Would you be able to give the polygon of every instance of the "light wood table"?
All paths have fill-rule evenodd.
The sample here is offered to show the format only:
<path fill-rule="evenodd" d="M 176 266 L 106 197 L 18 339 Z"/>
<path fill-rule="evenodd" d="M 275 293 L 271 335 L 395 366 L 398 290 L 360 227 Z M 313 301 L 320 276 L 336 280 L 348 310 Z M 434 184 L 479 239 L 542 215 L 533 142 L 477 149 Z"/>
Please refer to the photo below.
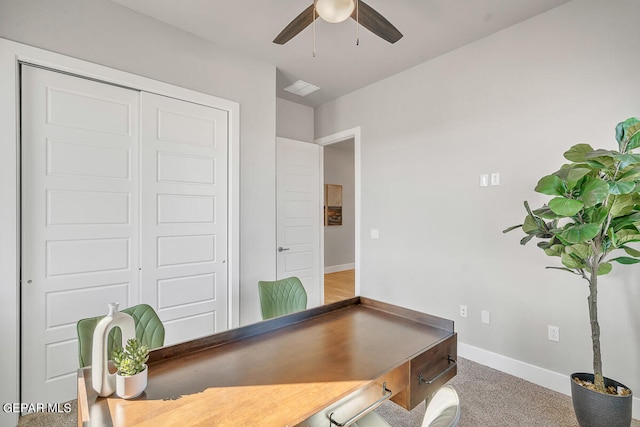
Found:
<path fill-rule="evenodd" d="M 140 397 L 128 401 L 115 396 L 99 398 L 91 386 L 91 367 L 78 370 L 78 426 L 275 426 L 322 426 L 347 424 L 388 399 L 410 410 L 456 374 L 457 338 L 452 321 L 365 298 L 356 298 L 265 321 L 180 344 L 153 350 L 150 355 L 148 386 Z"/>

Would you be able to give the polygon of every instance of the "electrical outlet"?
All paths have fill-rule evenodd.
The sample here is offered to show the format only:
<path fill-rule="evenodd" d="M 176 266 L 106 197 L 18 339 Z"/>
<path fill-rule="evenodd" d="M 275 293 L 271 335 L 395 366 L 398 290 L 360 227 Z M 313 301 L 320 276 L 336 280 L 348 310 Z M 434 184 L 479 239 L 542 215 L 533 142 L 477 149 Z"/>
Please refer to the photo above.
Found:
<path fill-rule="evenodd" d="M 464 318 L 467 318 L 467 306 L 465 305 L 460 305 L 459 310 L 460 308 L 460 316 Z"/>
<path fill-rule="evenodd" d="M 559 327 L 550 325 L 548 325 L 548 340 L 556 342 L 559 342 Z"/>
<path fill-rule="evenodd" d="M 495 173 L 491 173 L 490 178 L 491 186 L 496 186 L 500 185 L 500 174 L 497 172 L 493 172 Z"/>

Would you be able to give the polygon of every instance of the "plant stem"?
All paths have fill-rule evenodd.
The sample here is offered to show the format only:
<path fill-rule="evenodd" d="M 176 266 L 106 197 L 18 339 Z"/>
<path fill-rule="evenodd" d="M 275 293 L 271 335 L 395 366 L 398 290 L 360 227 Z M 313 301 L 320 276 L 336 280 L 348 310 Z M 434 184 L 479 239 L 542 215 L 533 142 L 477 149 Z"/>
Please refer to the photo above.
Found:
<path fill-rule="evenodd" d="M 600 342 L 600 329 L 597 314 L 597 274 L 599 266 L 599 262 L 594 255 L 592 262 L 589 283 L 589 294 L 588 301 L 593 353 L 594 384 L 597 390 L 604 393 L 605 392 L 604 379 L 602 372 L 602 362 Z"/>

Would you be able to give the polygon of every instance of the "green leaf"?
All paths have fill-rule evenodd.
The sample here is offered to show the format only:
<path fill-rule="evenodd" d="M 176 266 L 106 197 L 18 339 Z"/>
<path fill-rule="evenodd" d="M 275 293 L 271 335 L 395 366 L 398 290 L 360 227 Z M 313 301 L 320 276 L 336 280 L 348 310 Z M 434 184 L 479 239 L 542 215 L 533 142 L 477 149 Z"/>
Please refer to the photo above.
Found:
<path fill-rule="evenodd" d="M 535 218 L 530 215 L 526 215 L 524 223 L 522 226 L 523 231 L 528 234 L 533 234 L 533 235 L 537 234 L 540 230 L 540 225 L 536 222 Z"/>
<path fill-rule="evenodd" d="M 639 178 L 640 178 L 640 167 L 633 167 L 631 168 L 622 170 L 621 173 L 619 180 L 622 181 L 633 181 Z"/>
<path fill-rule="evenodd" d="M 629 194 L 634 190 L 636 185 L 635 182 L 614 181 L 608 183 L 609 187 L 609 192 L 614 195 Z"/>
<path fill-rule="evenodd" d="M 571 255 L 575 256 L 582 260 L 586 260 L 590 256 L 591 252 L 590 246 L 584 243 L 577 244 L 566 247 L 566 252 Z"/>
<path fill-rule="evenodd" d="M 607 196 L 609 192 L 609 186 L 606 181 L 596 178 L 591 178 L 586 181 L 582 188 L 582 192 L 580 198 L 584 203 L 585 207 L 591 207 L 596 205 L 604 201 Z"/>
<path fill-rule="evenodd" d="M 557 245 L 552 245 L 544 250 L 545 254 L 549 256 L 561 256 L 561 255 L 564 251 L 565 246 L 563 245 L 555 244 Z"/>
<path fill-rule="evenodd" d="M 589 166 L 595 169 L 601 170 L 606 168 L 605 164 L 602 163 L 594 160 L 587 160 L 585 163 Z"/>
<path fill-rule="evenodd" d="M 610 214 L 614 217 L 618 217 L 630 214 L 634 208 L 633 196 L 626 194 L 613 196 L 612 199 L 611 206 L 609 209 Z"/>
<path fill-rule="evenodd" d="M 612 219 L 610 226 L 616 231 L 626 228 L 632 227 L 636 230 L 636 224 L 640 222 L 640 213 L 637 212 L 626 216 L 619 217 Z M 595 222 L 594 220 L 590 222 Z"/>
<path fill-rule="evenodd" d="M 584 162 L 586 159 L 586 154 L 592 152 L 593 148 L 588 144 L 577 144 L 573 146 L 568 150 L 564 153 L 564 157 L 568 160 L 575 162 Z"/>
<path fill-rule="evenodd" d="M 566 180 L 568 188 L 573 189 L 582 178 L 592 172 L 592 170 L 587 168 L 581 168 L 577 167 L 569 170 Z"/>
<path fill-rule="evenodd" d="M 614 157 L 619 154 L 618 152 L 609 150 L 599 150 L 595 150 L 590 153 L 586 154 L 587 161 L 588 165 L 592 161 L 599 163 L 603 166 L 598 169 L 609 169 L 613 170 L 615 167 L 615 162 Z"/>
<path fill-rule="evenodd" d="M 626 132 L 625 136 L 629 139 L 629 143 L 627 147 L 628 150 L 632 150 L 640 146 L 640 123 L 638 123 L 629 127 Z"/>
<path fill-rule="evenodd" d="M 570 199 L 563 197 L 556 197 L 549 202 L 549 208 L 555 213 L 562 216 L 570 217 L 576 214 L 583 208 L 584 204 L 581 200 Z"/>
<path fill-rule="evenodd" d="M 569 169 L 575 164 L 563 164 L 560 169 L 553 173 L 552 175 L 556 176 L 562 180 L 563 182 L 566 181 L 568 175 Z"/>
<path fill-rule="evenodd" d="M 585 157 L 588 159 L 605 158 L 609 158 L 614 159 L 615 157 L 616 156 L 620 154 L 619 152 L 611 150 L 598 149 L 586 154 Z"/>
<path fill-rule="evenodd" d="M 626 142 L 627 142 L 627 151 L 629 151 L 640 146 L 640 119 L 632 117 L 616 125 L 616 139 L 617 140 L 621 151 L 622 151 Z"/>
<path fill-rule="evenodd" d="M 602 206 L 597 207 L 592 207 L 588 209 L 585 209 L 585 214 L 584 216 L 585 222 L 596 223 L 601 224 L 606 218 L 608 214 L 608 210 Z"/>
<path fill-rule="evenodd" d="M 554 175 L 549 175 L 540 179 L 534 190 L 540 193 L 550 195 L 564 195 L 564 185 L 561 179 Z"/>
<path fill-rule="evenodd" d="M 560 237 L 570 244 L 581 243 L 590 240 L 596 236 L 600 232 L 600 228 L 599 224 L 576 224 L 568 226 L 563 232 L 557 236 Z"/>
<path fill-rule="evenodd" d="M 626 121 L 624 121 L 617 124 L 615 130 L 615 136 L 619 146 L 621 146 L 624 140 L 624 136 L 626 125 L 625 126 Z M 629 120 L 631 119 L 626 119 Z"/>
<path fill-rule="evenodd" d="M 627 243 L 634 242 L 640 242 L 640 233 L 636 230 L 623 229 L 615 233 L 615 238 L 616 246 L 619 247 Z"/>
<path fill-rule="evenodd" d="M 612 271 L 612 264 L 608 262 L 605 262 L 600 264 L 597 273 L 597 275 L 605 275 Z"/>
<path fill-rule="evenodd" d="M 632 165 L 636 164 L 640 162 L 640 155 L 635 154 L 625 153 L 626 154 L 622 154 L 614 156 L 615 160 L 619 162 L 619 166 L 620 170 L 621 170 L 631 165 Z"/>
<path fill-rule="evenodd" d="M 611 259 L 611 261 L 615 261 L 621 264 L 623 264 L 627 265 L 640 263 L 640 259 L 630 257 L 626 257 L 622 256 L 624 257 L 619 257 Z"/>
<path fill-rule="evenodd" d="M 526 245 L 526 243 L 527 243 L 535 237 L 535 234 L 531 234 L 524 237 L 520 240 L 520 244 L 522 245 Z"/>
<path fill-rule="evenodd" d="M 542 207 L 533 211 L 535 215 L 545 219 L 551 219 L 551 220 L 560 218 L 561 216 L 555 213 L 546 205 Z"/>
<path fill-rule="evenodd" d="M 576 269 L 583 268 L 585 264 L 575 257 L 570 255 L 565 252 L 561 253 L 561 258 L 562 264 L 568 268 L 572 269 Z"/>
<path fill-rule="evenodd" d="M 515 229 L 520 228 L 524 225 L 522 224 L 518 224 L 520 225 L 515 225 L 508 228 L 502 231 L 503 233 L 507 233 Z"/>
<path fill-rule="evenodd" d="M 640 257 L 640 250 L 637 250 L 628 246 L 622 246 L 621 249 L 622 249 L 629 255 L 633 257 Z"/>

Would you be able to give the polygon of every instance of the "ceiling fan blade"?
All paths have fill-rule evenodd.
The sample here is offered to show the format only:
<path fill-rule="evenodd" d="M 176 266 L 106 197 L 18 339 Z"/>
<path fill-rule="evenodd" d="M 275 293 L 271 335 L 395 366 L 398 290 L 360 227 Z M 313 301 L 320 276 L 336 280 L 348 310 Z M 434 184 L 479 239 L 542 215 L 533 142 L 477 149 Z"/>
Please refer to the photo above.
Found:
<path fill-rule="evenodd" d="M 403 37 L 403 34 L 384 17 L 374 9 L 362 1 L 358 0 L 358 4 L 357 9 L 354 10 L 351 16 L 356 21 L 356 13 L 358 13 L 358 20 L 361 25 L 378 36 L 392 44 L 396 42 Z"/>
<path fill-rule="evenodd" d="M 312 23 L 314 19 L 314 4 L 312 4 L 301 13 L 284 28 L 273 41 L 273 43 L 280 44 L 284 44 L 290 40 Z M 316 13 L 315 18 L 318 18 Z"/>

